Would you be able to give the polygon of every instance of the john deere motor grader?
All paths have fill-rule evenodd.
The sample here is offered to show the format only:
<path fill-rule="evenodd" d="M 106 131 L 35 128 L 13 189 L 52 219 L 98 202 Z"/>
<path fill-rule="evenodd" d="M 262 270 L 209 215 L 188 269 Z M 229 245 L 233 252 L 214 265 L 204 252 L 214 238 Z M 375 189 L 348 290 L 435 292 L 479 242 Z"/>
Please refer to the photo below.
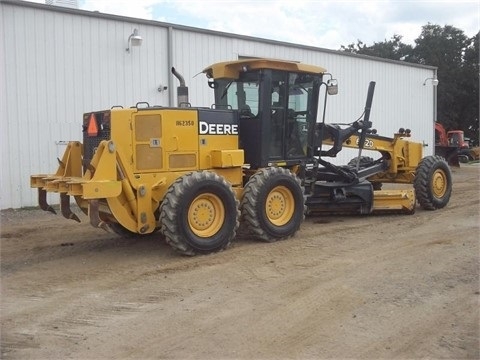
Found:
<path fill-rule="evenodd" d="M 375 134 L 369 119 L 375 83 L 370 83 L 364 112 L 360 119 L 347 125 L 325 123 L 325 108 L 328 94 L 336 94 L 336 83 L 323 68 L 295 62 L 264 59 L 247 59 L 214 64 L 204 69 L 209 85 L 214 91 L 215 102 L 210 108 L 192 107 L 188 101 L 188 90 L 182 76 L 172 67 L 172 73 L 181 81 L 178 90 L 178 107 L 174 108 L 145 105 L 85 113 L 83 119 L 83 143 L 74 141 L 69 143 L 54 175 L 31 175 L 31 186 L 38 189 L 40 208 L 55 212 L 47 202 L 47 192 L 60 193 L 60 208 L 64 217 L 80 221 L 70 208 L 71 196 L 89 218 L 92 225 L 124 235 L 144 235 L 160 231 L 172 247 L 183 254 L 209 253 L 226 248 L 234 238 L 240 222 L 258 239 L 272 241 L 292 236 L 297 232 L 306 214 L 331 213 L 414 212 L 416 199 L 423 208 L 432 210 L 444 207 L 448 203 L 452 188 L 450 168 L 440 156 L 422 157 L 422 144 L 409 141 L 410 131 L 402 129 L 391 138 Z M 347 165 L 339 166 L 324 159 L 336 156 L 343 147 L 358 148 L 358 156 Z M 400 190 L 380 190 L 383 183 L 414 184 Z M 381 157 L 375 160 L 362 154 L 365 149 L 376 151 Z M 320 97 L 324 101 L 322 118 L 317 123 L 317 110 Z"/>

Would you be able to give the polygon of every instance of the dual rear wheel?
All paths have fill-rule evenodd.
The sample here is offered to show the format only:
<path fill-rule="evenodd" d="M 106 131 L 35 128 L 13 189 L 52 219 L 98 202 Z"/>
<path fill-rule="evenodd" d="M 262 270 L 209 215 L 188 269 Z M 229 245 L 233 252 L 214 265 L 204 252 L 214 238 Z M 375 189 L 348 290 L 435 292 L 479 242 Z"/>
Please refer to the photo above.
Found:
<path fill-rule="evenodd" d="M 159 220 L 161 230 L 167 241 L 176 251 L 186 255 L 204 254 L 219 251 L 228 247 L 235 236 L 239 225 L 240 216 L 244 221 L 244 225 L 259 239 L 270 242 L 291 236 L 298 230 L 304 218 L 304 202 L 303 191 L 298 177 L 285 168 L 267 168 L 259 171 L 250 178 L 244 189 L 240 207 L 231 185 L 222 177 L 211 171 L 202 171 L 186 174 L 175 181 L 170 187 L 161 205 Z"/>

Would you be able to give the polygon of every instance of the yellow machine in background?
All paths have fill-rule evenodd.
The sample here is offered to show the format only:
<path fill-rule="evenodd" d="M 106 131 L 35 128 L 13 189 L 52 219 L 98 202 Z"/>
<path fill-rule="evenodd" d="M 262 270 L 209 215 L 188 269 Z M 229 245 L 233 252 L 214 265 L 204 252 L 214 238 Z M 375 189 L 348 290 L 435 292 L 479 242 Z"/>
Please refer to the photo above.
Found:
<path fill-rule="evenodd" d="M 180 80 L 177 108 L 138 106 L 126 109 L 118 108 L 84 114 L 83 122 L 83 143 L 70 141 L 55 174 L 31 175 L 31 186 L 38 189 L 40 208 L 54 212 L 46 200 L 47 191 L 60 193 L 60 210 L 66 218 L 80 221 L 70 208 L 71 196 L 93 225 L 122 235 L 149 234 L 160 230 L 169 244 L 179 252 L 189 255 L 218 251 L 227 247 L 234 238 L 240 222 L 256 237 L 265 241 L 273 241 L 295 235 L 307 213 L 354 213 L 367 214 L 378 211 L 414 212 L 416 200 L 426 209 L 437 209 L 447 205 L 451 192 L 451 176 L 449 167 L 443 159 L 436 156 L 422 157 L 422 145 L 408 140 L 410 132 L 402 129 L 391 138 L 375 135 L 369 117 L 375 82 L 370 84 L 363 118 L 345 126 L 325 123 L 325 111 L 321 122 L 317 122 L 317 111 L 321 86 L 326 88 L 325 97 L 336 92 L 336 84 L 331 79 L 325 82 L 326 72 L 323 68 L 294 62 L 264 59 L 247 59 L 215 64 L 203 70 L 215 95 L 215 104 L 210 108 L 194 108 L 188 102 L 188 91 L 180 74 L 172 69 L 173 74 Z M 359 148 L 359 156 L 343 167 L 331 164 L 324 158 L 333 157 L 344 147 Z M 413 184 L 413 188 L 394 190 L 381 190 L 382 182 Z M 361 155 L 364 149 L 377 151 L 381 157 L 376 160 Z"/>

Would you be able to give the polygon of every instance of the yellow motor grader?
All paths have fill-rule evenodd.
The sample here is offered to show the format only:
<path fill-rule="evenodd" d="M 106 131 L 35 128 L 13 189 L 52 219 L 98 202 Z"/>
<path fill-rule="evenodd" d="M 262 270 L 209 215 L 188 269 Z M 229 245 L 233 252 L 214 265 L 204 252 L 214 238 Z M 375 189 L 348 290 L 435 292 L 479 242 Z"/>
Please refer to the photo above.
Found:
<path fill-rule="evenodd" d="M 423 208 L 433 210 L 444 207 L 449 201 L 453 185 L 450 170 L 443 158 L 436 156 L 422 157 L 422 144 L 409 141 L 410 131 L 401 129 L 391 137 L 376 135 L 369 119 L 375 84 L 370 83 L 364 112 L 360 119 L 346 125 L 325 123 L 326 97 L 336 93 L 337 83 L 323 68 L 295 62 L 269 59 L 246 59 L 214 64 L 204 69 L 209 87 L 213 89 L 215 101 L 211 107 L 192 107 L 188 100 L 188 90 L 182 76 L 172 67 L 172 72 L 180 82 L 178 89 L 178 107 L 161 107 L 140 103 L 130 108 L 117 108 L 86 113 L 83 118 L 83 143 L 74 141 L 69 143 L 55 174 L 31 175 L 31 187 L 38 189 L 39 204 L 42 209 L 56 212 L 47 202 L 47 192 L 59 193 L 61 214 L 67 218 L 80 221 L 70 207 L 72 196 L 78 206 L 89 218 L 92 225 L 126 236 L 140 236 L 160 231 L 171 246 L 182 254 L 191 255 L 218 251 L 227 247 L 235 237 L 238 226 L 247 227 L 256 238 L 269 242 L 293 236 L 299 228 L 306 214 L 331 213 L 415 212 L 416 200 Z M 338 166 L 324 159 L 338 155 L 343 147 L 358 148 L 358 156 L 346 165 Z M 384 183 L 414 184 L 398 190 L 381 190 Z M 369 149 L 379 153 L 379 159 L 363 156 L 361 151 Z M 317 120 L 319 100 L 323 99 L 323 116 Z"/>

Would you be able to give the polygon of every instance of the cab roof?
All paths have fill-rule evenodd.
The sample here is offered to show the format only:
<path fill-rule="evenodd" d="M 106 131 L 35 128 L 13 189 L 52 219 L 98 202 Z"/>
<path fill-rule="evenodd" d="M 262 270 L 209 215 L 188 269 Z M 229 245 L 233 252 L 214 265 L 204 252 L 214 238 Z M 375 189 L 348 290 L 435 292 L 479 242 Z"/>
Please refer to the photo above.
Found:
<path fill-rule="evenodd" d="M 217 79 L 221 78 L 238 79 L 241 73 L 247 70 L 268 69 L 280 70 L 294 72 L 299 72 L 315 74 L 322 74 L 326 72 L 326 69 L 318 66 L 305 64 L 297 62 L 291 61 L 273 59 L 259 58 L 252 58 L 250 59 L 244 59 L 236 61 L 231 61 L 216 63 L 209 66 L 202 71 L 208 76 L 206 77 Z"/>

